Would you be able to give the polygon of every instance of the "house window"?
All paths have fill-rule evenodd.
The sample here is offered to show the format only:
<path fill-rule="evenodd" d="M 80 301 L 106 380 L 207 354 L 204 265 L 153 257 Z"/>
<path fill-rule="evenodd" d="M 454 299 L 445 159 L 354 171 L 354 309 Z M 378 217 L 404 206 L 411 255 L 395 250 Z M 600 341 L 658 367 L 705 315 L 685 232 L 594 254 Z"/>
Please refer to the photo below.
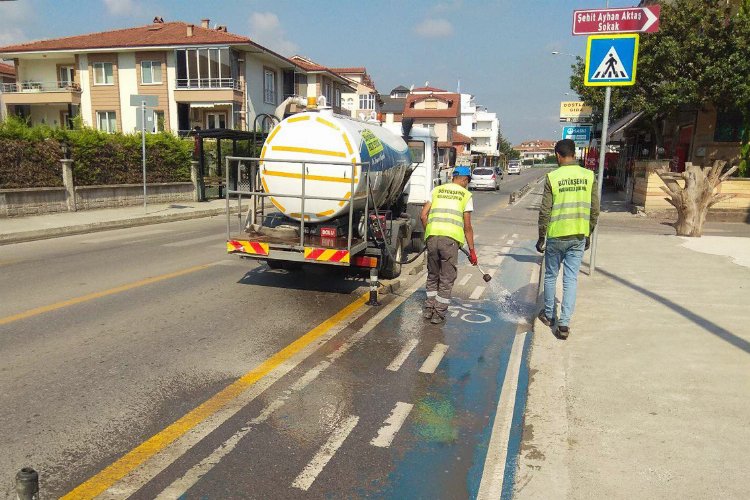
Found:
<path fill-rule="evenodd" d="M 437 108 L 437 100 L 435 99 L 429 99 L 425 101 L 425 109 L 432 110 L 436 110 Z"/>
<path fill-rule="evenodd" d="M 274 71 L 266 69 L 264 72 L 264 102 L 268 104 L 276 104 L 276 75 Z"/>
<path fill-rule="evenodd" d="M 197 48 L 195 49 L 180 49 L 176 51 L 177 88 L 234 88 L 238 75 L 238 65 L 236 53 L 227 48 Z"/>
<path fill-rule="evenodd" d="M 59 69 L 59 88 L 66 88 L 70 86 L 74 83 L 75 70 L 73 66 L 61 66 Z"/>
<path fill-rule="evenodd" d="M 97 111 L 97 128 L 101 131 L 112 133 L 116 132 L 117 128 L 116 123 L 116 113 L 113 111 Z"/>
<path fill-rule="evenodd" d="M 717 112 L 715 129 L 714 134 L 714 142 L 740 142 L 742 137 L 743 128 L 742 123 L 742 114 L 737 111 L 729 111 L 725 112 Z"/>
<path fill-rule="evenodd" d="M 141 61 L 141 75 L 143 84 L 158 84 L 162 83 L 162 70 L 160 61 Z"/>
<path fill-rule="evenodd" d="M 206 129 L 226 129 L 226 113 L 206 113 Z"/>
<path fill-rule="evenodd" d="M 335 99 L 334 103 L 336 107 L 341 107 L 341 92 L 339 88 L 335 89 Z"/>
<path fill-rule="evenodd" d="M 162 110 L 154 110 L 154 132 L 165 132 L 165 112 Z"/>
<path fill-rule="evenodd" d="M 375 94 L 364 94 L 359 96 L 359 109 L 367 110 L 371 110 L 375 109 Z"/>
<path fill-rule="evenodd" d="M 328 106 L 332 106 L 333 104 L 332 91 L 332 87 L 330 83 L 325 83 L 324 86 L 324 90 L 323 94 L 326 100 L 326 105 Z"/>
<path fill-rule="evenodd" d="M 424 123 L 422 126 L 432 131 L 434 131 L 435 127 L 435 124 L 433 123 Z"/>
<path fill-rule="evenodd" d="M 114 84 L 113 77 L 113 63 L 106 62 L 104 63 L 93 63 L 94 77 L 94 85 L 110 85 Z"/>

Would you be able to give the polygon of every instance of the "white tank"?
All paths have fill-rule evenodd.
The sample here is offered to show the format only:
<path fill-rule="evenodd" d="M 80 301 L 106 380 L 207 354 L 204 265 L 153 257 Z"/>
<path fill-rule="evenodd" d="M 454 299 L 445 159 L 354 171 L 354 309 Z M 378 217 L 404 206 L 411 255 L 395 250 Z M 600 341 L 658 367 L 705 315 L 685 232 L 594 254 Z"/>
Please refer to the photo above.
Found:
<path fill-rule="evenodd" d="M 266 192 L 284 194 L 302 194 L 302 162 L 317 161 L 325 162 L 321 164 L 306 163 L 305 193 L 305 221 L 322 222 L 348 214 L 350 199 L 366 195 L 366 178 L 361 171 L 368 169 L 355 164 L 370 164 L 370 183 L 375 204 L 380 208 L 394 202 L 400 196 L 403 180 L 411 161 L 408 147 L 402 138 L 376 124 L 334 114 L 329 109 L 316 112 L 304 112 L 286 118 L 273 129 L 266 140 L 261 153 L 260 172 L 261 181 Z M 298 221 L 301 217 L 301 199 L 281 196 L 271 197 L 272 203 L 285 215 Z M 316 196 L 346 198 L 347 201 L 312 200 Z M 355 201 L 355 210 L 364 209 L 365 200 Z M 354 189 L 352 194 L 351 179 L 354 175 Z M 292 160 L 292 162 L 280 162 L 271 160 Z"/>

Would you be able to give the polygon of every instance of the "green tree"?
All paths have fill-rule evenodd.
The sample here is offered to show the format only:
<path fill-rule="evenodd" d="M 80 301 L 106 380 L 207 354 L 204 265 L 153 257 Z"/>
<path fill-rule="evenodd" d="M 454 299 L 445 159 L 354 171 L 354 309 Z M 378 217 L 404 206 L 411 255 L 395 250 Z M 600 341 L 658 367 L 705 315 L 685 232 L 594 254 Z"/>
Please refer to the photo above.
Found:
<path fill-rule="evenodd" d="M 660 32 L 641 36 L 636 84 L 631 87 L 614 87 L 612 93 L 610 119 L 615 120 L 632 111 L 643 111 L 645 119 L 650 122 L 658 144 L 663 142 L 659 125 L 663 118 L 674 117 L 680 108 L 686 106 L 700 108 L 712 103 L 720 111 L 738 109 L 743 113 L 745 128 L 742 147 L 745 154 L 745 171 L 750 157 L 747 126 L 750 121 L 750 17 L 750 0 L 676 0 L 662 3 Z M 584 64 L 580 59 L 572 66 L 571 87 L 586 102 L 601 110 L 603 106 L 604 90 L 600 87 L 587 87 L 583 86 Z"/>
<path fill-rule="evenodd" d="M 501 131 L 498 131 L 498 147 L 500 154 L 505 156 L 505 158 L 509 160 L 514 159 L 520 159 L 520 154 L 517 150 L 513 149 L 512 144 L 503 136 Z"/>

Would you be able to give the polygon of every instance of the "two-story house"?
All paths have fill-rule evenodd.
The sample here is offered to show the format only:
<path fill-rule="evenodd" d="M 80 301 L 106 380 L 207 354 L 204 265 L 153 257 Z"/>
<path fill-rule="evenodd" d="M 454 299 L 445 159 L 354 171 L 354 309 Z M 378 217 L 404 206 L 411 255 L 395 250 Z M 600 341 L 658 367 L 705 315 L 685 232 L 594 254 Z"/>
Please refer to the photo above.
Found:
<path fill-rule="evenodd" d="M 335 113 L 349 115 L 350 111 L 344 108 L 343 95 L 356 91 L 349 80 L 328 68 L 302 56 L 296 55 L 289 59 L 305 72 L 298 74 L 296 80 L 296 94 L 304 97 L 325 96 L 327 105 L 332 107 Z"/>
<path fill-rule="evenodd" d="M 457 132 L 457 127 L 460 122 L 461 114 L 461 96 L 457 93 L 453 93 L 437 88 L 425 86 L 414 89 L 407 95 L 403 113 L 403 118 L 414 118 L 414 123 L 434 130 L 438 138 L 438 146 L 440 154 L 440 161 L 446 164 L 445 157 L 448 149 L 455 147 L 459 149 L 466 149 L 467 144 L 471 145 L 471 139 Z M 456 140 L 454 145 L 454 135 Z"/>
<path fill-rule="evenodd" d="M 0 120 L 4 119 L 6 115 L 6 111 L 3 102 L 3 97 L 2 95 L 4 84 L 11 84 L 15 83 L 15 67 L 12 65 L 0 62 Z"/>
<path fill-rule="evenodd" d="M 363 116 L 368 117 L 374 112 L 379 115 L 381 111 L 381 100 L 374 82 L 365 67 L 344 67 L 340 68 L 331 68 L 332 71 L 349 80 L 351 84 L 354 88 L 355 92 L 343 94 L 341 99 L 344 99 L 344 107 L 350 111 L 352 117 L 359 117 Z"/>
<path fill-rule="evenodd" d="M 198 25 L 182 22 L 166 22 L 156 17 L 151 25 L 19 44 L 0 48 L 0 58 L 13 59 L 17 73 L 16 83 L 3 85 L 4 104 L 8 112 L 28 119 L 32 124 L 45 123 L 55 126 L 68 126 L 74 117 L 80 116 L 84 124 L 103 130 L 133 132 L 136 128 L 138 107 L 131 105 L 131 95 L 156 95 L 159 104 L 153 109 L 155 129 L 183 133 L 198 127 L 206 129 L 223 128 L 250 130 L 258 113 L 273 113 L 285 93 L 294 93 L 294 73 L 300 70 L 288 59 L 258 44 L 245 36 L 229 33 L 225 26 L 211 27 L 207 18 Z"/>
<path fill-rule="evenodd" d="M 390 96 L 381 96 L 381 114 L 384 122 L 387 123 L 401 122 L 402 121 L 406 98 L 410 92 L 408 88 L 400 85 L 391 90 Z"/>

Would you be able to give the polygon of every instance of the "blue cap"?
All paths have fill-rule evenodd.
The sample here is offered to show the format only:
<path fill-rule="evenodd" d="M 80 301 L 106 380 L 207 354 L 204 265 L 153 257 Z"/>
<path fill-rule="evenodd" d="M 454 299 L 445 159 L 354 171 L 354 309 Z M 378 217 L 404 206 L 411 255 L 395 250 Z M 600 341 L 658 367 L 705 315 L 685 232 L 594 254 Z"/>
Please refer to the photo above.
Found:
<path fill-rule="evenodd" d="M 471 171 L 470 167 L 466 166 L 456 166 L 454 170 L 452 175 L 455 176 L 464 176 L 471 177 Z"/>

